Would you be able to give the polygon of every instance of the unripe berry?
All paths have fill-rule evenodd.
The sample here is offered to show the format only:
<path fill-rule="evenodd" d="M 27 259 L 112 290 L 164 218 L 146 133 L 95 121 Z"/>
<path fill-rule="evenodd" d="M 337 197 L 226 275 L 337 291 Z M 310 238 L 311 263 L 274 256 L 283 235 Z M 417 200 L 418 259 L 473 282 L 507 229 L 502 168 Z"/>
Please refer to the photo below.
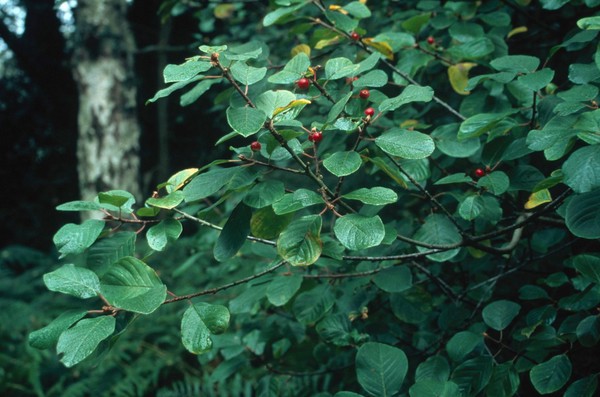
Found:
<path fill-rule="evenodd" d="M 318 143 L 322 140 L 323 136 L 322 132 L 318 131 L 310 133 L 308 138 L 310 142 Z"/>
<path fill-rule="evenodd" d="M 478 178 L 480 178 L 486 175 L 486 173 L 483 169 L 479 168 L 477 168 L 474 172 L 475 176 Z"/>
<path fill-rule="evenodd" d="M 304 77 L 303 77 L 296 81 L 296 83 L 297 87 L 302 90 L 305 90 L 309 88 L 310 84 L 310 80 Z"/>
<path fill-rule="evenodd" d="M 258 141 L 255 141 L 250 144 L 250 146 L 251 150 L 257 152 L 255 151 L 260 151 L 262 146 L 261 145 Z"/>
<path fill-rule="evenodd" d="M 367 116 L 368 116 L 372 117 L 375 113 L 375 112 L 374 108 L 370 107 L 364 110 L 364 114 Z"/>
<path fill-rule="evenodd" d="M 352 40 L 357 41 L 361 39 L 359 38 L 361 38 L 359 34 L 355 32 L 352 32 L 350 36 Z"/>
<path fill-rule="evenodd" d="M 369 90 L 365 89 L 364 89 L 359 92 L 359 94 L 360 98 L 365 99 L 367 99 L 370 95 L 370 94 Z"/>
<path fill-rule="evenodd" d="M 429 36 L 426 40 L 428 44 L 433 45 L 435 42 L 435 38 L 433 36 Z"/>

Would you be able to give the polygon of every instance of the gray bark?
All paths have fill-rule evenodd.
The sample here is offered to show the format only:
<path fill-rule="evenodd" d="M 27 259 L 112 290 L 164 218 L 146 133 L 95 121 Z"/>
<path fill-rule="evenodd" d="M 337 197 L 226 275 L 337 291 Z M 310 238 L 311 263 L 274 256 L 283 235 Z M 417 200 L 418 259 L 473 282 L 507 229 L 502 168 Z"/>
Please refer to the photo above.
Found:
<path fill-rule="evenodd" d="M 75 13 L 76 24 L 73 57 L 73 71 L 79 94 L 78 126 L 79 130 L 77 148 L 80 194 L 83 200 L 93 199 L 98 192 L 115 189 L 127 190 L 133 194 L 136 198 L 140 198 L 139 174 L 140 170 L 139 144 L 140 128 L 136 112 L 136 89 L 133 71 L 133 58 L 135 43 L 126 18 L 127 0 L 79 0 Z"/>

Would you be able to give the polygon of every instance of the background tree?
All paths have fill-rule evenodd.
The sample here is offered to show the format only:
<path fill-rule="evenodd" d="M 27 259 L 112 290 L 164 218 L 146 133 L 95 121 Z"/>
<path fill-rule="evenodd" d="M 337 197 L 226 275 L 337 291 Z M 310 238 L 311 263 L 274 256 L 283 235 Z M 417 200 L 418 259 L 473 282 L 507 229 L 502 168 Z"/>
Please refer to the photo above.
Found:
<path fill-rule="evenodd" d="M 139 147 L 140 131 L 136 109 L 136 86 L 134 78 L 134 60 L 135 44 L 126 15 L 128 5 L 126 0 L 80 0 L 75 10 L 75 32 L 73 38 L 73 55 L 72 60 L 74 77 L 78 87 L 79 97 L 78 127 L 79 131 L 77 155 L 80 190 L 81 198 L 86 199 L 95 197 L 99 192 L 121 186 L 137 197 L 141 195 Z"/>

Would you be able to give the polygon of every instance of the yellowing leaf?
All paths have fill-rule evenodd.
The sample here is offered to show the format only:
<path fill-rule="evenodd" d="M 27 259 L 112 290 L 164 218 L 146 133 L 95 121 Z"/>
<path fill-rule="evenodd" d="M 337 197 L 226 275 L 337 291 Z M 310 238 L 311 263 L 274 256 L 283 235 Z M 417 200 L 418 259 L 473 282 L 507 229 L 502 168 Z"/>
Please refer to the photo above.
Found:
<path fill-rule="evenodd" d="M 415 126 L 419 124 L 419 121 L 414 119 L 408 119 L 404 121 L 400 124 L 401 129 L 402 128 L 404 128 L 408 129 L 412 127 L 414 128 Z"/>
<path fill-rule="evenodd" d="M 466 95 L 470 94 L 470 91 L 464 91 L 467 86 L 469 78 L 469 70 L 478 64 L 468 62 L 464 62 L 449 66 L 448 71 L 448 75 L 450 83 L 455 92 L 461 95 Z"/>
<path fill-rule="evenodd" d="M 377 42 L 372 38 L 366 38 L 362 39 L 363 43 L 370 47 L 374 48 L 376 50 L 381 53 L 389 60 L 393 60 L 394 58 L 393 54 L 393 50 L 390 45 L 386 42 L 382 41 L 381 42 Z"/>
<path fill-rule="evenodd" d="M 314 48 L 317 49 L 322 49 L 328 46 L 333 45 L 339 42 L 340 38 L 340 36 L 335 36 L 335 37 L 328 39 L 319 40 L 315 45 Z"/>
<path fill-rule="evenodd" d="M 231 17 L 235 11 L 236 9 L 235 5 L 231 4 L 221 4 L 216 6 L 214 10 L 214 16 L 218 19 L 227 19 Z"/>
<path fill-rule="evenodd" d="M 190 169 L 185 169 L 178 172 L 171 176 L 166 183 L 166 189 L 168 193 L 181 189 L 189 180 L 199 172 L 198 168 L 188 168 Z"/>
<path fill-rule="evenodd" d="M 524 33 L 528 31 L 528 28 L 525 26 L 521 26 L 511 30 L 507 35 L 507 39 L 508 39 L 517 34 Z"/>
<path fill-rule="evenodd" d="M 486 252 L 473 247 L 467 247 L 467 250 L 470 255 L 474 258 L 479 259 L 485 256 Z M 490 240 L 486 240 L 480 243 L 485 246 L 490 246 Z"/>
<path fill-rule="evenodd" d="M 543 189 L 536 192 L 532 193 L 527 201 L 524 206 L 525 209 L 532 209 L 542 204 L 547 203 L 552 201 L 550 193 L 548 189 Z"/>
<path fill-rule="evenodd" d="M 304 53 L 308 56 L 310 57 L 311 52 L 311 48 L 308 45 L 304 44 L 300 44 L 292 48 L 291 52 L 291 56 L 293 57 L 300 53 Z"/>
<path fill-rule="evenodd" d="M 279 107 L 274 110 L 273 115 L 274 116 L 275 116 L 285 111 L 295 107 L 301 106 L 305 106 L 311 103 L 312 102 L 306 99 L 298 99 L 291 102 L 287 105 L 284 107 Z"/>
<path fill-rule="evenodd" d="M 343 6 L 335 5 L 330 5 L 329 8 L 332 11 L 337 11 L 345 15 L 348 15 L 348 12 L 341 7 Z"/>

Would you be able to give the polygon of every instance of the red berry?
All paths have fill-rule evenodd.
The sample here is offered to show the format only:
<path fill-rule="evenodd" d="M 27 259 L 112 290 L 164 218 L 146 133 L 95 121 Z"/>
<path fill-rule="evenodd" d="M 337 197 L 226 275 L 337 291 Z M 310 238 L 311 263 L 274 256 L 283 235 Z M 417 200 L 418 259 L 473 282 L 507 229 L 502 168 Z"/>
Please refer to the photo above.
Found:
<path fill-rule="evenodd" d="M 359 92 L 359 94 L 360 98 L 365 99 L 367 99 L 370 95 L 370 94 L 369 90 L 365 89 L 364 89 Z"/>
<path fill-rule="evenodd" d="M 352 32 L 350 36 L 352 40 L 357 41 L 361 39 L 359 38 L 361 38 L 359 34 L 355 32 Z"/>
<path fill-rule="evenodd" d="M 296 81 L 296 84 L 299 89 L 305 90 L 309 88 L 310 84 L 310 80 L 304 77 L 303 77 Z"/>
<path fill-rule="evenodd" d="M 251 151 L 260 151 L 262 146 L 261 145 L 258 141 L 255 141 L 250 144 Z"/>
<path fill-rule="evenodd" d="M 310 142 L 318 143 L 322 140 L 323 136 L 322 132 L 318 131 L 311 133 L 308 138 Z"/>
<path fill-rule="evenodd" d="M 375 112 L 374 108 L 370 107 L 365 109 L 364 114 L 367 116 L 372 116 L 376 113 Z"/>
<path fill-rule="evenodd" d="M 480 178 L 486 175 L 486 173 L 483 169 L 479 168 L 477 168 L 474 172 L 476 177 L 479 178 Z"/>
<path fill-rule="evenodd" d="M 427 43 L 431 45 L 435 43 L 435 38 L 433 36 L 429 36 L 426 41 L 427 41 Z"/>

